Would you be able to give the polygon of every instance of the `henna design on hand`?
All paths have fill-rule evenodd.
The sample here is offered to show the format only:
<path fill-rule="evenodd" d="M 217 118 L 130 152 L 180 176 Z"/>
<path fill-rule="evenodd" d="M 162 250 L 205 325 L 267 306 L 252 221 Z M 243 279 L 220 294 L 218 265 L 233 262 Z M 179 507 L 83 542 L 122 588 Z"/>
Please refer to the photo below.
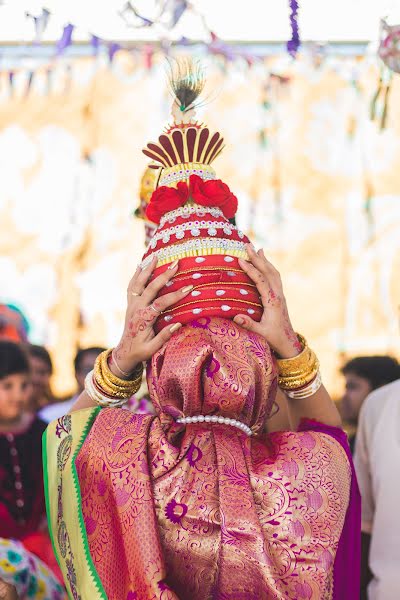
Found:
<path fill-rule="evenodd" d="M 154 309 L 149 306 L 135 311 L 134 315 L 129 319 L 125 329 L 124 342 L 121 341 L 115 349 L 115 354 L 117 359 L 122 359 L 131 352 L 134 341 L 136 337 L 150 327 L 156 319 L 158 315 Z M 157 300 L 153 304 L 154 308 L 157 309 Z M 151 336 L 154 337 L 154 331 Z"/>

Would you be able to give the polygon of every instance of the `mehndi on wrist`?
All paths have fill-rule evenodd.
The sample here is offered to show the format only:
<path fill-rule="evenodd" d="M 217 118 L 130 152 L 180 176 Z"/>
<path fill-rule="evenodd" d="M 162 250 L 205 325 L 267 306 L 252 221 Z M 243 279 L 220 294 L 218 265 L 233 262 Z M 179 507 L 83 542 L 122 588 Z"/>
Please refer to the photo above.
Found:
<path fill-rule="evenodd" d="M 96 360 L 94 368 L 87 376 L 85 380 L 85 390 L 92 399 L 96 403 L 103 407 L 122 407 L 129 399 L 133 395 L 138 391 L 142 383 L 143 367 L 143 363 L 140 363 L 132 374 L 130 380 L 121 379 L 114 375 L 108 365 L 108 359 L 112 352 L 112 349 L 100 353 Z"/>
<path fill-rule="evenodd" d="M 314 351 L 309 348 L 304 337 L 297 334 L 299 342 L 301 343 L 303 349 L 297 356 L 287 359 L 277 359 L 278 373 L 279 377 L 278 382 L 279 387 L 291 398 L 306 398 L 312 395 L 318 390 L 322 383 L 319 368 L 319 362 Z"/>

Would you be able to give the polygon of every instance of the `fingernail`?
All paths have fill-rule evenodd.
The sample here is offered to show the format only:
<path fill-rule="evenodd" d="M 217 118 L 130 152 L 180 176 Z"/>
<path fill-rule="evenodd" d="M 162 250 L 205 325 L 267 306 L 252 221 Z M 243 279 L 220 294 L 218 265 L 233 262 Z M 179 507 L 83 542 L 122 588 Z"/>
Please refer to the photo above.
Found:
<path fill-rule="evenodd" d="M 264 251 L 263 248 L 260 248 L 258 252 L 258 254 L 264 257 L 265 257 Z"/>
<path fill-rule="evenodd" d="M 176 323 L 170 327 L 170 332 L 172 333 L 176 331 L 182 327 L 182 324 L 180 323 Z"/>
<path fill-rule="evenodd" d="M 171 264 L 170 264 L 168 268 L 169 270 L 173 270 L 178 265 L 179 261 L 179 259 L 174 260 Z"/>
<path fill-rule="evenodd" d="M 251 243 L 250 242 L 249 246 L 251 250 L 255 252 L 255 248 L 253 244 Z"/>
<path fill-rule="evenodd" d="M 235 322 L 239 324 L 239 325 L 243 325 L 245 321 L 242 317 L 236 317 L 235 320 Z"/>
<path fill-rule="evenodd" d="M 189 285 L 187 286 L 186 286 L 182 288 L 181 287 L 181 292 L 184 294 L 188 292 L 194 288 L 194 285 Z"/>

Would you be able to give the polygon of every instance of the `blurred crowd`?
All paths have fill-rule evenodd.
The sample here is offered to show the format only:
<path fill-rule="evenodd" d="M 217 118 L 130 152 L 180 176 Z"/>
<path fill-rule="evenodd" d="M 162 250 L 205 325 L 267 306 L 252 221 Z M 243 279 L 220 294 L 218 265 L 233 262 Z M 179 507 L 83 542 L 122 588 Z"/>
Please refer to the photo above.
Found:
<path fill-rule="evenodd" d="M 3 305 L 0 309 L 0 598 L 11 599 L 35 598 L 57 600 L 66 597 L 59 568 L 55 560 L 47 528 L 42 469 L 42 435 L 48 423 L 67 414 L 83 389 L 86 375 L 93 369 L 96 358 L 105 348 L 100 347 L 77 348 L 74 363 L 76 387 L 67 398 L 56 398 L 52 392 L 51 383 L 53 368 L 51 356 L 45 347 L 29 343 L 23 317 L 15 307 Z M 373 594 L 374 580 L 393 577 L 390 565 L 395 561 L 400 545 L 400 526 L 396 527 L 393 517 L 400 502 L 400 493 L 393 484 L 400 462 L 400 366 L 395 358 L 388 356 L 361 356 L 350 359 L 342 368 L 343 382 L 343 395 L 340 402 L 343 419 L 349 433 L 349 443 L 353 453 L 363 502 L 363 533 L 362 598 L 376 598 Z M 127 409 L 137 412 L 152 412 L 152 407 L 146 391 L 128 403 Z M 388 531 L 393 541 L 387 544 Z M 397 545 L 396 550 L 391 552 L 391 546 Z"/>

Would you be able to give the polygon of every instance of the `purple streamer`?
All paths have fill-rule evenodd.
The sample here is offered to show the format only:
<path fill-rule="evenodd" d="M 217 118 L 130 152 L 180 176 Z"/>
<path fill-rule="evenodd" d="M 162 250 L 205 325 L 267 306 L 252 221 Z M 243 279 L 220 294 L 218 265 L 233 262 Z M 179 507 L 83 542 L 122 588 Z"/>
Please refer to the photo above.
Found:
<path fill-rule="evenodd" d="M 115 54 L 117 51 L 121 49 L 121 46 L 117 43 L 113 42 L 109 44 L 108 49 L 108 53 L 110 62 L 112 62 Z"/>
<path fill-rule="evenodd" d="M 170 30 L 171 29 L 175 27 L 181 18 L 188 7 L 187 2 L 186 0 L 175 0 L 174 5 L 174 6 L 171 17 L 171 21 L 169 25 Z"/>
<path fill-rule="evenodd" d="M 291 55 L 294 59 L 300 46 L 300 40 L 298 24 L 298 8 L 299 10 L 298 0 L 289 0 L 290 12 L 291 10 L 290 19 L 290 23 L 292 35 L 291 39 L 287 43 L 287 52 Z"/>
<path fill-rule="evenodd" d="M 95 54 L 97 55 L 99 50 L 100 43 L 100 39 L 98 36 L 94 35 L 92 35 L 91 38 L 91 45 Z"/>
<path fill-rule="evenodd" d="M 72 41 L 72 36 L 74 28 L 74 25 L 70 24 L 69 24 L 64 27 L 64 28 L 62 36 L 58 42 L 56 47 L 57 49 L 57 55 L 59 56 L 64 53 L 65 50 L 71 45 Z"/>

